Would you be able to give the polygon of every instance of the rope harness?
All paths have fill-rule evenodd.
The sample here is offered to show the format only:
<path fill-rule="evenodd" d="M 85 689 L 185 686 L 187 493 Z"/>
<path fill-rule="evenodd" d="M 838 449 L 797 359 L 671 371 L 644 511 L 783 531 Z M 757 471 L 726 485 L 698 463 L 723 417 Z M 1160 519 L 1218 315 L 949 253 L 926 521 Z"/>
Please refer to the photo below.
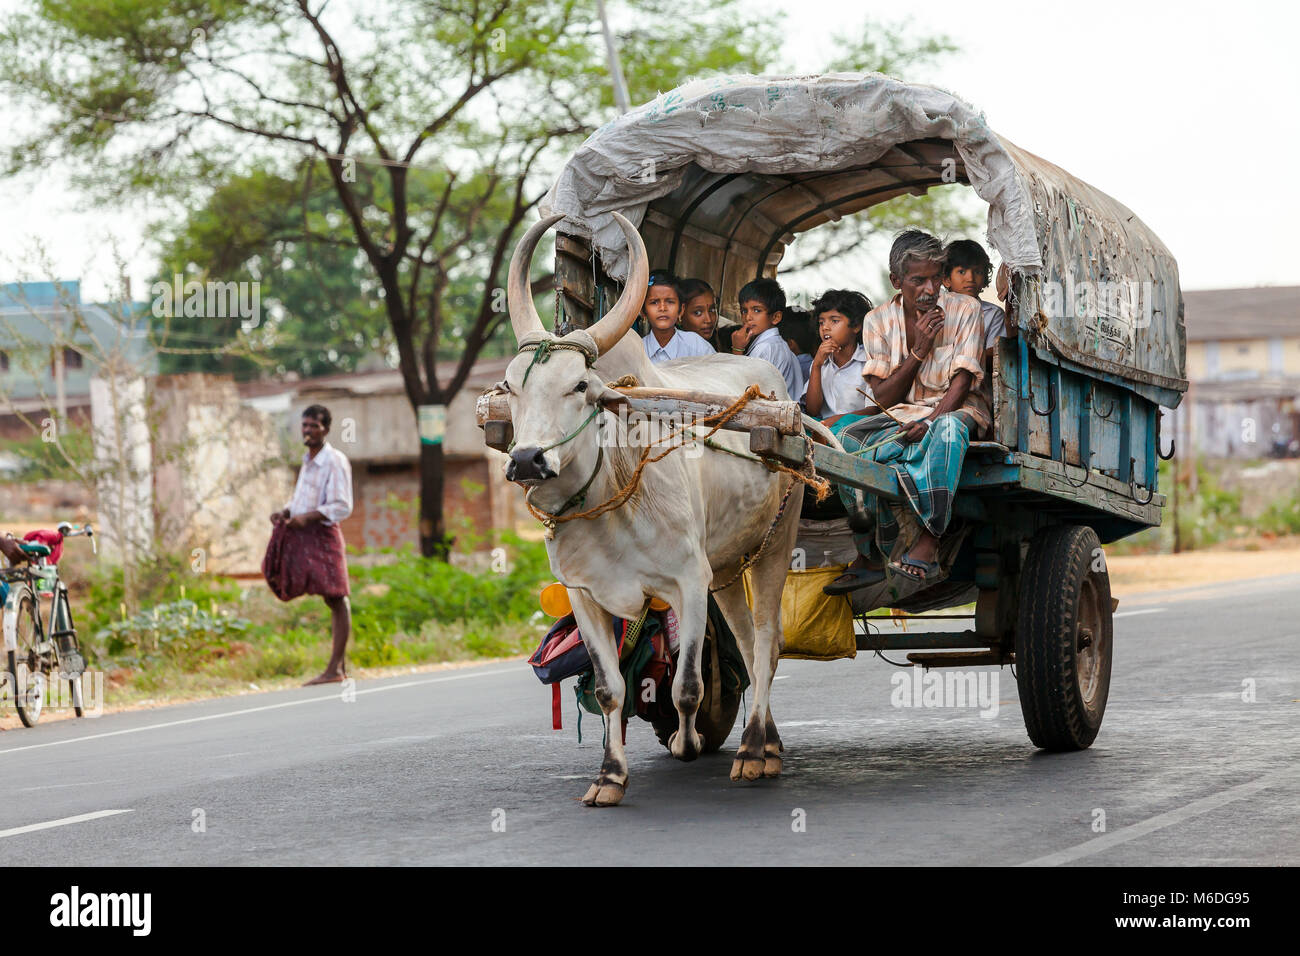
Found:
<path fill-rule="evenodd" d="M 812 455 L 813 441 L 804 434 L 805 448 L 804 461 L 798 469 L 728 448 L 712 440 L 713 436 L 752 401 L 763 397 L 758 385 L 750 385 L 738 399 L 722 411 L 677 428 L 645 446 L 635 469 L 624 485 L 607 500 L 589 509 L 570 514 L 571 508 L 583 508 L 587 493 L 603 465 L 603 443 L 599 441 L 597 461 L 587 481 L 555 512 L 542 511 L 531 503 L 532 488 L 524 497 L 529 513 L 544 526 L 546 539 L 553 539 L 558 524 L 575 520 L 591 520 L 624 505 L 638 490 L 645 467 L 666 457 L 686 442 L 676 442 L 657 454 L 652 454 L 653 447 L 675 440 L 689 431 L 692 441 L 699 440 L 708 448 L 761 464 L 770 471 L 789 475 L 792 479 L 783 495 L 777 513 L 767 529 L 757 551 L 745 555 L 738 570 L 725 584 L 708 589 L 713 593 L 732 586 L 766 551 L 796 486 L 801 483 L 813 488 L 819 503 L 829 494 L 830 482 L 816 473 Z M 589 351 L 578 345 L 546 339 L 523 347 L 520 351 L 532 350 L 536 353 L 525 372 L 524 383 L 534 366 L 545 363 L 555 349 L 569 349 L 582 352 L 589 369 L 595 362 Z M 605 409 L 598 403 L 592 413 L 571 433 L 540 450 L 545 452 L 570 441 L 584 430 Z M 634 375 L 626 375 L 606 386 L 612 389 L 634 388 L 640 385 Z M 695 439 L 696 425 L 709 425 L 711 430 L 701 439 Z"/>

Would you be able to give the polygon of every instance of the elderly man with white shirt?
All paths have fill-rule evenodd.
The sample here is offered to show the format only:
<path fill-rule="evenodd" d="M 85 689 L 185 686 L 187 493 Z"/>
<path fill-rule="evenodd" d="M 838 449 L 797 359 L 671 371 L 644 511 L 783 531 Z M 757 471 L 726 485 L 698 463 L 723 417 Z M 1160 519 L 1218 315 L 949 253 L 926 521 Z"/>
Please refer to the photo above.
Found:
<path fill-rule="evenodd" d="M 303 594 L 321 594 L 332 614 L 332 649 L 330 661 L 322 674 L 307 682 L 307 686 L 345 680 L 345 651 L 351 628 L 350 591 L 343 536 L 338 524 L 352 513 L 353 501 L 351 466 L 346 456 L 325 440 L 331 423 L 331 413 L 322 405 L 311 405 L 302 414 L 301 431 L 306 449 L 292 498 L 285 508 L 272 514 L 273 534 L 262 566 L 265 577 L 278 598 L 286 601 Z"/>

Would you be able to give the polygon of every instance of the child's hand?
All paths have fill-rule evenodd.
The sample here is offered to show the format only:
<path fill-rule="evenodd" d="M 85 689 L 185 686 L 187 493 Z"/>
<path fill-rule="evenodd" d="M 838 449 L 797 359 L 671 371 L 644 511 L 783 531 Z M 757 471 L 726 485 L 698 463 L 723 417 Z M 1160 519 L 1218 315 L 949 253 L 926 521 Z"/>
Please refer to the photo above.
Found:
<path fill-rule="evenodd" d="M 822 340 L 817 351 L 814 356 L 813 363 L 813 367 L 816 368 L 823 364 L 827 360 L 831 359 L 839 347 L 832 339 L 827 338 Z"/>
<path fill-rule="evenodd" d="M 733 351 L 744 351 L 747 347 L 752 337 L 752 335 L 747 326 L 742 325 L 733 331 L 731 335 L 731 346 Z"/>

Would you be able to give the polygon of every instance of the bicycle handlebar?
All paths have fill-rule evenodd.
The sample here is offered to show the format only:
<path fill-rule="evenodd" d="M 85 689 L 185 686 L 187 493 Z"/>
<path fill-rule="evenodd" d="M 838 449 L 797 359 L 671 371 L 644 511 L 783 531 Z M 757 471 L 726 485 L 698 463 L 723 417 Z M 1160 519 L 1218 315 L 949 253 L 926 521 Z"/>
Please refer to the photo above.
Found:
<path fill-rule="evenodd" d="M 74 525 L 68 522 L 60 522 L 54 530 L 63 538 L 85 536 L 91 538 L 92 552 L 97 555 L 98 550 L 93 527 L 88 523 L 84 525 Z M 7 536 L 11 538 L 16 537 L 10 532 Z"/>

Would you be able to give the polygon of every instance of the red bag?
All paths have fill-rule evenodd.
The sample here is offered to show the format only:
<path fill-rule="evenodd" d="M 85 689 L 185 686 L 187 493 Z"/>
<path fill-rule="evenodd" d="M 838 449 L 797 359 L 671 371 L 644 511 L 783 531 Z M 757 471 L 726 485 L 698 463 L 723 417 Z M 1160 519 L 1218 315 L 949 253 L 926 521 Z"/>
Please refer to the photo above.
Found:
<path fill-rule="evenodd" d="M 63 547 L 63 536 L 57 530 L 31 530 L 24 535 L 23 540 L 45 545 L 50 548 L 51 553 L 46 560 L 48 565 L 56 565 L 61 558 Z"/>
<path fill-rule="evenodd" d="M 591 660 L 573 615 L 569 614 L 557 621 L 543 639 L 529 660 L 538 679 L 544 684 L 552 684 L 552 709 L 553 729 L 562 730 L 560 682 L 591 667 Z"/>

